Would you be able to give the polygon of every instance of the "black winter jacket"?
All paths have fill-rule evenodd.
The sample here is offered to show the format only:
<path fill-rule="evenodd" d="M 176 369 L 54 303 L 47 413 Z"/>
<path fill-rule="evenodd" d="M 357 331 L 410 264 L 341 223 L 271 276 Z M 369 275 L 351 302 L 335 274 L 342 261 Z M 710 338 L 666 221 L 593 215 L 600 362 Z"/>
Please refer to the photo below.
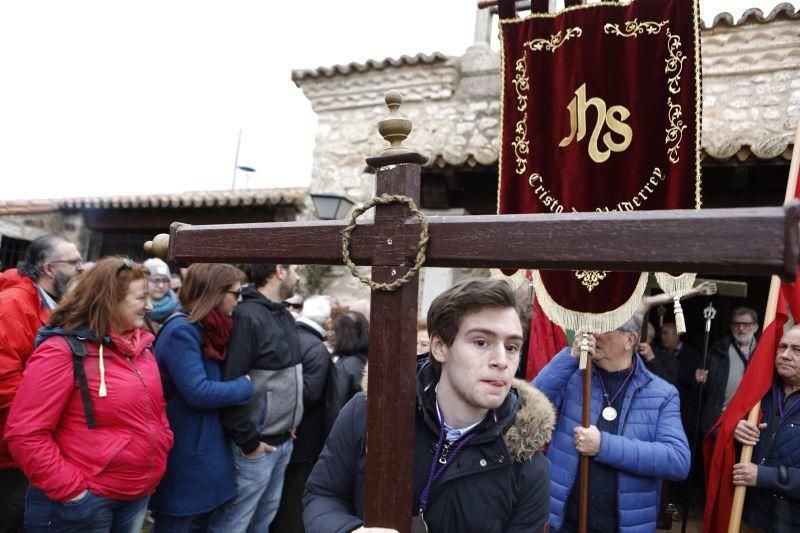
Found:
<path fill-rule="evenodd" d="M 778 403 L 783 395 L 775 383 L 762 401 L 763 421 L 769 425 L 762 431 L 758 444 L 754 451 L 753 460 L 758 466 L 756 488 L 747 491 L 747 504 L 745 516 L 753 525 L 769 530 L 774 523 L 773 515 L 776 505 L 787 506 L 792 527 L 796 531 L 800 531 L 800 445 L 800 409 L 791 403 L 799 401 L 800 392 L 794 393 L 784 407 L 784 419 L 782 423 L 778 414 Z"/>
<path fill-rule="evenodd" d="M 330 365 L 330 355 L 324 343 L 324 336 L 313 327 L 303 322 L 302 318 L 297 321 L 297 329 L 301 348 L 303 371 L 303 402 L 304 412 L 302 421 L 296 431 L 297 438 L 294 443 L 294 448 L 290 463 L 299 463 L 313 460 L 317 458 L 323 447 L 326 434 L 324 420 L 326 383 Z"/>
<path fill-rule="evenodd" d="M 300 344 L 294 319 L 281 303 L 271 301 L 251 286 L 246 286 L 242 292 L 243 301 L 236 307 L 233 316 L 233 325 L 227 349 L 227 355 L 222 367 L 222 380 L 228 381 L 248 373 L 251 378 L 254 391 L 253 399 L 245 406 L 225 408 L 221 413 L 222 422 L 227 432 L 244 453 L 250 453 L 258 447 L 260 441 L 275 443 L 288 438 L 288 432 L 299 425 L 303 412 L 303 383 Z"/>
<path fill-rule="evenodd" d="M 340 357 L 331 367 L 328 377 L 325 404 L 325 435 L 329 433 L 340 411 L 344 406 L 354 395 L 362 390 L 362 381 L 367 361 L 367 354 L 354 354 Z"/>
<path fill-rule="evenodd" d="M 465 445 L 456 462 L 449 466 L 433 486 L 425 518 L 431 533 L 541 532 L 548 520 L 550 500 L 550 480 L 547 462 L 540 449 L 550 439 L 554 422 L 554 409 L 544 395 L 523 381 L 516 379 L 506 401 L 477 427 L 478 435 Z M 350 532 L 362 525 L 364 501 L 366 389 L 364 393 L 359 393 L 343 408 L 307 483 L 303 502 L 305 530 L 320 533 Z M 413 509 L 409 509 L 409 518 L 416 513 L 421 493 L 427 480 L 439 432 L 435 393 L 435 371 L 426 359 L 418 364 L 413 475 Z"/>
<path fill-rule="evenodd" d="M 708 373 L 706 382 L 703 386 L 701 413 L 700 436 L 705 436 L 721 414 L 730 366 L 728 351 L 733 340 L 732 337 L 728 336 L 714 344 L 709 350 L 707 363 Z"/>

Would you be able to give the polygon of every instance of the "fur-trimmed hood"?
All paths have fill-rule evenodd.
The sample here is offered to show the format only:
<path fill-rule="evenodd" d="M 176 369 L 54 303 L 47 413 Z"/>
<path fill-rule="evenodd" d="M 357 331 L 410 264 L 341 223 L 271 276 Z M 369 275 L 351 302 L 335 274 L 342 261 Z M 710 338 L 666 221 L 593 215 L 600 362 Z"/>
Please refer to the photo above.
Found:
<path fill-rule="evenodd" d="M 504 433 L 504 439 L 508 450 L 514 461 L 521 462 L 529 459 L 551 440 L 556 418 L 555 409 L 545 394 L 524 380 L 514 378 L 509 396 L 514 393 L 519 404 L 520 404 L 513 422 Z M 361 384 L 363 391 L 366 395 L 368 388 L 368 364 L 364 370 Z"/>

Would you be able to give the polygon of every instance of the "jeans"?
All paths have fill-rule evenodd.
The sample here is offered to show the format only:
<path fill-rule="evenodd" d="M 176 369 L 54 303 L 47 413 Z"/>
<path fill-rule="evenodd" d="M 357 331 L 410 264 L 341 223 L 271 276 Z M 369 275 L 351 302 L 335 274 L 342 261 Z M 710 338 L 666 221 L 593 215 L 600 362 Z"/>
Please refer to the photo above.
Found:
<path fill-rule="evenodd" d="M 25 530 L 29 533 L 49 531 L 91 533 L 111 532 L 116 533 L 140 533 L 143 524 L 149 496 L 133 501 L 124 501 L 105 498 L 89 492 L 80 499 L 74 502 L 62 503 L 49 499 L 44 492 L 33 486 L 28 488 L 25 515 Z"/>
<path fill-rule="evenodd" d="M 208 521 L 211 513 L 185 517 L 177 517 L 169 515 L 157 513 L 153 513 L 154 524 L 151 530 L 154 533 L 201 533 L 206 531 L 208 527 Z"/>
<path fill-rule="evenodd" d="M 14 468 L 7 468 L 5 469 L 0 469 L 0 533 L 17 532 L 22 530 L 25 502 L 25 496 L 28 484 L 27 480 L 21 470 Z"/>
<path fill-rule="evenodd" d="M 215 511 L 210 520 L 209 532 L 266 532 L 278 509 L 282 491 L 284 474 L 293 450 L 293 442 L 289 440 L 276 447 L 274 452 L 263 454 L 253 459 L 245 457 L 239 447 L 232 443 L 234 475 L 237 492 L 236 498 Z"/>

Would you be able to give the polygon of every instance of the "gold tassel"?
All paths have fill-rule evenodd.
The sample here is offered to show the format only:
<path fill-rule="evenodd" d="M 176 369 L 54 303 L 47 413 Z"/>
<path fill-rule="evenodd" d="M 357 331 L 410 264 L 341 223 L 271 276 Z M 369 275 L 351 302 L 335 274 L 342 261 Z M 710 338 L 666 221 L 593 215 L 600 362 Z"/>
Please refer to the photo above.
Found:
<path fill-rule="evenodd" d="M 101 343 L 99 346 L 99 362 L 100 382 L 99 389 L 98 393 L 99 397 L 107 397 L 107 390 L 105 380 L 105 372 L 103 354 L 103 346 Z"/>
<path fill-rule="evenodd" d="M 695 282 L 696 274 L 692 273 L 685 273 L 678 276 L 673 276 L 664 272 L 658 272 L 653 275 L 663 291 L 673 297 L 674 303 L 674 315 L 677 333 L 681 334 L 686 332 L 686 328 L 684 314 L 680 302 L 680 298 L 686 293 L 691 290 Z"/>
<path fill-rule="evenodd" d="M 676 328 L 677 333 L 680 335 L 686 332 L 686 327 L 684 315 L 680 302 L 680 296 L 674 296 L 674 313 Z"/>

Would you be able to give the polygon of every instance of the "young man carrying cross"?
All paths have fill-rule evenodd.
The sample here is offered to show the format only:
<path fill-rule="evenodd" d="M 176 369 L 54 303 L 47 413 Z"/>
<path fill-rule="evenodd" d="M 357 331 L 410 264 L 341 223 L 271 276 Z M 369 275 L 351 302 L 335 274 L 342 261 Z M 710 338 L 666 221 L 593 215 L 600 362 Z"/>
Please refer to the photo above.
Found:
<path fill-rule="evenodd" d="M 550 439 L 555 412 L 543 394 L 524 382 L 512 379 L 519 363 L 523 332 L 513 293 L 505 281 L 486 279 L 463 280 L 435 298 L 428 313 L 428 330 L 431 335 L 430 354 L 418 362 L 413 475 L 413 501 L 414 531 L 457 532 L 484 531 L 541 532 L 548 520 L 549 498 L 549 472 L 540 448 Z M 308 481 L 303 503 L 306 530 L 320 533 L 363 531 L 366 410 L 366 387 L 341 410 L 324 449 Z"/>

